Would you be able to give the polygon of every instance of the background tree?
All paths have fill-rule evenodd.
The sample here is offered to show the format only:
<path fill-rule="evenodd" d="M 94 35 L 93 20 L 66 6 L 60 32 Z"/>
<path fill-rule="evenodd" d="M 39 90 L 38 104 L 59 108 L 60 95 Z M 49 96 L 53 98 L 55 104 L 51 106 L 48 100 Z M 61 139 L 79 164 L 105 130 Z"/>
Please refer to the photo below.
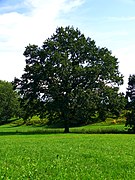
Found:
<path fill-rule="evenodd" d="M 0 80 L 0 119 L 1 123 L 6 123 L 8 119 L 9 119 L 15 115 L 17 115 L 17 114 L 19 110 L 19 105 L 17 93 L 13 91 L 13 87 L 11 83 L 4 81 Z"/>
<path fill-rule="evenodd" d="M 110 103 L 110 99 L 111 93 L 115 93 L 115 98 L 119 97 L 118 96 L 118 88 L 115 88 L 123 83 L 123 76 L 119 73 L 118 68 L 118 63 L 117 58 L 115 58 L 107 48 L 100 48 L 96 46 L 94 41 L 89 38 L 85 38 L 84 34 L 82 34 L 79 30 L 72 27 L 67 27 L 65 28 L 61 27 L 56 29 L 56 33 L 46 40 L 44 42 L 42 48 L 35 45 L 30 45 L 26 47 L 24 54 L 26 58 L 26 63 L 25 72 L 20 79 L 15 79 L 14 83 L 16 87 L 20 89 L 20 92 L 22 99 L 28 109 L 28 115 L 32 112 L 35 114 L 40 114 L 44 112 L 48 112 L 48 117 L 50 121 L 60 121 L 64 124 L 65 132 L 69 132 L 69 127 L 72 122 L 78 122 L 80 123 L 88 121 L 94 115 L 98 113 L 98 111 L 101 116 L 100 109 L 103 106 L 108 106 Z M 107 110 L 107 108 L 103 108 L 105 113 Z M 108 99 L 106 96 L 106 92 L 108 92 Z M 105 103 L 105 97 L 108 102 L 108 103 Z"/>
<path fill-rule="evenodd" d="M 102 89 L 102 94 L 100 96 L 100 100 L 98 104 L 98 108 L 99 118 L 101 121 L 105 121 L 105 119 L 109 116 L 115 116 L 117 118 L 119 117 L 122 111 L 125 107 L 126 103 L 125 96 L 123 93 L 118 93 L 118 88 L 116 87 L 113 88 L 109 86 L 104 86 L 106 87 Z"/>
<path fill-rule="evenodd" d="M 129 110 L 127 114 L 126 121 L 126 126 L 129 126 L 129 130 L 131 129 L 135 134 L 135 75 L 133 74 L 134 75 L 130 75 L 128 81 L 128 86 L 126 94 L 127 102 L 127 109 Z"/>

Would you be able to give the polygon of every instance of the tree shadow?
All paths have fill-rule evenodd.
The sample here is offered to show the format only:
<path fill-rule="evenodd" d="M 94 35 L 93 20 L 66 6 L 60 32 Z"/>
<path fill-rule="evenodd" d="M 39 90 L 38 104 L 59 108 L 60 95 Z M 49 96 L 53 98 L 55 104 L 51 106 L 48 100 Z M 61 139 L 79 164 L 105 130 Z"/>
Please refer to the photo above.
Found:
<path fill-rule="evenodd" d="M 4 136 L 17 135 L 33 135 L 48 134 L 59 134 L 64 133 L 64 131 L 56 130 L 44 130 L 46 131 L 42 130 L 38 130 L 36 131 L 28 131 L 24 132 L 20 131 L 9 132 L 11 131 L 0 132 L 0 136 Z"/>
<path fill-rule="evenodd" d="M 1 120 L 0 118 L 0 126 L 12 123 L 18 120 L 19 120 L 19 118 L 15 118 L 15 119 Z"/>
<path fill-rule="evenodd" d="M 9 131 L 4 132 L 0 132 L 0 136 L 5 136 L 20 135 L 39 135 L 43 134 L 41 135 L 50 134 L 65 134 L 64 131 L 65 130 L 54 130 L 50 129 L 52 130 L 43 130 L 31 131 L 27 131 L 23 132 L 21 131 L 7 132 Z M 114 130 L 110 131 L 106 131 L 106 130 L 104 131 L 83 131 L 85 132 L 81 131 L 71 131 L 67 134 L 135 134 L 134 132 L 126 131 L 112 131 Z"/>

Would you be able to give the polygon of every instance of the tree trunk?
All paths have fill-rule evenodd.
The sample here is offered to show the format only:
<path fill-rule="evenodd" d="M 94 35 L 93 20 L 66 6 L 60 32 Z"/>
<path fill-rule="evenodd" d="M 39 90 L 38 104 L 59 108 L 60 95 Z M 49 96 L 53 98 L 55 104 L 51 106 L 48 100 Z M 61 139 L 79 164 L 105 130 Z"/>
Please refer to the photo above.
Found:
<path fill-rule="evenodd" d="M 69 127 L 65 127 L 64 133 L 69 133 Z"/>
<path fill-rule="evenodd" d="M 134 124 L 132 128 L 134 135 L 135 133 L 135 125 Z"/>
<path fill-rule="evenodd" d="M 65 131 L 64 129 L 64 133 L 69 133 L 69 124 L 67 116 L 64 120 L 65 121 L 64 125 Z"/>

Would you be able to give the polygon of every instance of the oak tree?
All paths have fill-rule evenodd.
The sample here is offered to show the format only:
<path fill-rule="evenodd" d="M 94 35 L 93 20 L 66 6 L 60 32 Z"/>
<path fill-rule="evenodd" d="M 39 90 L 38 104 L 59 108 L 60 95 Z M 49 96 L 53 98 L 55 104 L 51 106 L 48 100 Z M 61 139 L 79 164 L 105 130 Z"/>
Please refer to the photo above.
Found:
<path fill-rule="evenodd" d="M 26 65 L 24 71 L 25 71 L 20 79 L 15 78 L 14 85 L 21 90 L 19 90 L 29 115 L 37 114 L 42 115 L 46 112 L 48 113 L 48 117 L 50 121 L 60 121 L 64 124 L 65 132 L 69 132 L 69 127 L 72 122 L 86 122 L 94 115 L 98 113 L 101 115 L 101 107 L 106 106 L 102 108 L 104 112 L 108 111 L 107 105 L 111 111 L 110 104 L 113 106 L 114 97 L 116 100 L 119 95 L 118 92 L 118 88 L 123 82 L 123 78 L 118 69 L 118 59 L 112 55 L 111 51 L 106 48 L 101 48 L 96 46 L 95 41 L 85 37 L 79 30 L 69 26 L 64 28 L 62 27 L 57 28 L 55 33 L 49 38 L 44 41 L 42 47 L 38 47 L 37 45 L 28 45 L 25 50 L 24 55 L 26 58 Z M 112 96 L 114 92 L 114 96 Z"/>

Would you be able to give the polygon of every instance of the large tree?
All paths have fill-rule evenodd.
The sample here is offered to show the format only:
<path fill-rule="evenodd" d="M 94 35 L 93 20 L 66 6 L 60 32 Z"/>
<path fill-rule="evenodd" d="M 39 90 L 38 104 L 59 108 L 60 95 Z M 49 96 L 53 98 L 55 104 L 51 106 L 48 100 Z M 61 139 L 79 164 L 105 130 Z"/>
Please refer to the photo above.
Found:
<path fill-rule="evenodd" d="M 44 112 L 48 112 L 48 118 L 54 121 L 59 120 L 64 123 L 65 128 L 65 132 L 69 132 L 69 128 L 70 122 L 76 121 L 82 122 L 86 122 L 91 116 L 99 113 L 101 115 L 100 109 L 104 106 L 108 106 L 111 111 L 110 100 L 112 105 L 114 100 L 115 101 L 112 95 L 114 92 L 115 96 L 115 99 L 119 97 L 117 87 L 123 83 L 123 77 L 120 73 L 118 69 L 118 60 L 111 53 L 107 48 L 101 48 L 96 46 L 94 41 L 89 38 L 85 38 L 84 34 L 82 34 L 79 30 L 72 27 L 61 27 L 56 29 L 56 33 L 49 38 L 44 41 L 44 42 L 41 48 L 36 45 L 28 45 L 25 50 L 24 55 L 26 58 L 26 64 L 25 71 L 21 78 L 22 79 L 15 79 L 14 83 L 16 87 L 20 89 L 21 96 L 23 101 L 25 105 L 28 109 L 28 115 L 38 114 L 42 115 Z M 109 109 L 106 108 L 102 108 L 104 113 Z"/>
<path fill-rule="evenodd" d="M 2 123 L 6 123 L 8 119 L 9 119 L 14 116 L 18 114 L 19 109 L 19 105 L 18 96 L 16 92 L 14 90 L 13 92 L 13 87 L 11 83 L 9 82 L 4 81 L 0 80 L 0 124 Z"/>

